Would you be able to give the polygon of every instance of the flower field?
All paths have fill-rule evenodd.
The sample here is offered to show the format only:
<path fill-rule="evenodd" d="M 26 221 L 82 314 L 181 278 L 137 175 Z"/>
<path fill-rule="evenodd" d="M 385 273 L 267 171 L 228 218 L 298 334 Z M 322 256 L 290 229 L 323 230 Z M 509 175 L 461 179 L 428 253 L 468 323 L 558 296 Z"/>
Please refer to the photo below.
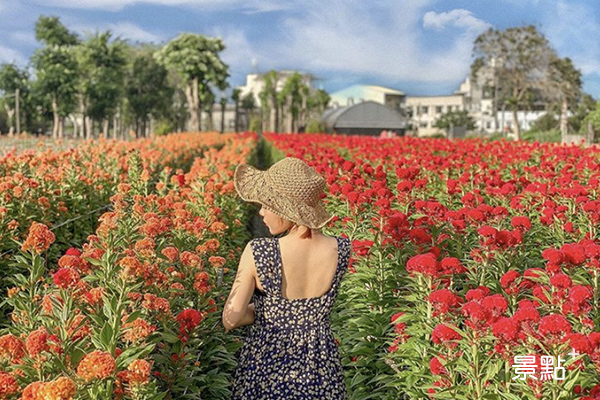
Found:
<path fill-rule="evenodd" d="M 5 275 L 3 298 L 9 317 L 0 332 L 0 399 L 227 399 L 244 328 L 225 334 L 220 318 L 242 249 L 251 236 L 247 226 L 255 208 L 236 197 L 231 177 L 238 163 L 269 164 L 286 155 L 304 159 L 327 179 L 327 207 L 336 217 L 324 233 L 349 236 L 354 251 L 332 315 L 332 324 L 342 357 L 350 399 L 600 399 L 600 322 L 598 276 L 600 261 L 597 227 L 599 217 L 600 150 L 521 142 L 368 137 L 306 134 L 265 134 L 266 142 L 252 134 L 184 134 L 126 143 L 104 141 L 65 152 L 25 153 L 2 158 L 1 228 Z M 66 222 L 108 204 L 108 208 L 82 221 Z"/>

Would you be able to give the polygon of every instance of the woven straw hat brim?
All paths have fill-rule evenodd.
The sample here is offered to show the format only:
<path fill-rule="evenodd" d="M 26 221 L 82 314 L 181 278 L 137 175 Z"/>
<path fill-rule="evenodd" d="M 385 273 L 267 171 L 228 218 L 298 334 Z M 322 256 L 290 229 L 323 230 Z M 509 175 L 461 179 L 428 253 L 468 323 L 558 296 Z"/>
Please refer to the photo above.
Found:
<path fill-rule="evenodd" d="M 266 171 L 262 171 L 246 164 L 241 164 L 236 169 L 234 175 L 234 185 L 238 194 L 243 200 L 262 204 L 272 212 L 282 218 L 313 229 L 321 229 L 330 222 L 333 217 L 327 211 L 322 201 L 317 202 L 315 206 L 311 206 L 305 203 L 297 201 L 279 193 L 266 181 L 265 176 Z"/>

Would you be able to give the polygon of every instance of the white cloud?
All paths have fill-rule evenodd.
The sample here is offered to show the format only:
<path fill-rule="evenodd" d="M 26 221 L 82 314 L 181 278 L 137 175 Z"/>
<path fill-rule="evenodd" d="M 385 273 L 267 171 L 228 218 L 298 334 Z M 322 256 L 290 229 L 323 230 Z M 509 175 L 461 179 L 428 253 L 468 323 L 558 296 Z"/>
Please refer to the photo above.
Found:
<path fill-rule="evenodd" d="M 365 78 L 369 76 L 397 81 L 446 82 L 464 79 L 469 69 L 473 41 L 477 34 L 489 25 L 482 21 L 460 12 L 450 12 L 447 24 L 451 24 L 464 31 L 455 35 L 450 46 L 444 49 L 427 49 L 422 24 L 426 10 L 435 0 L 374 1 L 369 3 L 358 0 L 331 0 L 327 2 L 308 0 L 303 3 L 303 11 L 285 21 L 281 36 L 261 45 L 256 51 L 263 62 L 263 68 L 296 68 L 311 71 L 320 70 L 349 73 Z M 428 21 L 440 21 L 441 14 L 429 13 Z"/>
<path fill-rule="evenodd" d="M 200 11 L 226 9 L 241 9 L 252 13 L 276 11 L 290 8 L 294 3 L 283 4 L 274 0 L 43 0 L 34 0 L 39 3 L 48 6 L 53 6 L 72 9 L 96 9 L 112 11 L 119 11 L 129 6 L 137 4 L 149 4 L 169 6 L 179 6 L 198 7 Z"/>
<path fill-rule="evenodd" d="M 140 42 L 150 42 L 159 43 L 166 39 L 161 35 L 155 34 L 148 31 L 144 29 L 137 25 L 130 22 L 119 22 L 117 23 L 112 23 L 108 25 L 108 29 L 112 31 L 115 36 L 121 36 L 122 38 L 131 40 L 133 42 L 139 41 Z"/>
<path fill-rule="evenodd" d="M 9 35 L 12 41 L 22 44 L 30 46 L 38 46 L 39 44 L 36 39 L 33 31 L 12 31 Z"/>
<path fill-rule="evenodd" d="M 153 42 L 157 44 L 167 39 L 163 35 L 150 32 L 135 24 L 130 22 L 124 21 L 113 23 L 108 23 L 100 24 L 90 27 L 90 25 L 79 21 L 73 21 L 69 24 L 68 20 L 65 24 L 69 29 L 85 37 L 96 32 L 102 32 L 108 30 L 112 32 L 114 39 L 118 36 L 125 40 L 132 42 L 140 41 L 141 42 Z"/>
<path fill-rule="evenodd" d="M 423 18 L 423 26 L 426 28 L 432 28 L 436 30 L 441 30 L 450 26 L 458 28 L 463 28 L 480 32 L 488 29 L 491 25 L 488 23 L 473 16 L 472 12 L 464 9 L 455 9 L 448 12 L 437 13 L 433 11 L 430 11 L 425 14 Z"/>
<path fill-rule="evenodd" d="M 220 28 L 213 30 L 210 36 L 221 38 L 225 44 L 226 47 L 220 57 L 229 65 L 239 71 L 250 71 L 254 63 L 258 62 L 258 56 L 253 47 L 248 40 L 244 32 L 236 28 Z"/>
<path fill-rule="evenodd" d="M 15 63 L 19 65 L 23 65 L 27 63 L 26 58 L 19 52 L 6 46 L 0 45 L 0 63 Z"/>
<path fill-rule="evenodd" d="M 597 12 L 588 5 L 558 0 L 553 6 L 548 7 L 548 11 L 543 19 L 542 30 L 561 57 L 569 56 L 577 68 L 581 69 L 583 74 L 600 74 L 600 43 L 597 39 L 600 35 L 600 23 Z"/>

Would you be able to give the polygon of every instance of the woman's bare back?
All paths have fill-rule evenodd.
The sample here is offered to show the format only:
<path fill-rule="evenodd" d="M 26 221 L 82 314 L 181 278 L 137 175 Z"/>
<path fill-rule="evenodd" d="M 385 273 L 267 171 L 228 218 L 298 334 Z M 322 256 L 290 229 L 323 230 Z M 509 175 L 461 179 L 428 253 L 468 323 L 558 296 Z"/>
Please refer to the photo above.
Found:
<path fill-rule="evenodd" d="M 338 251 L 336 238 L 324 235 L 315 235 L 311 238 L 303 239 L 282 237 L 279 241 L 279 249 L 281 253 L 282 267 L 282 283 L 281 292 L 283 297 L 290 300 L 321 297 L 330 290 L 338 266 Z M 265 290 L 255 274 L 256 286 L 261 292 Z"/>

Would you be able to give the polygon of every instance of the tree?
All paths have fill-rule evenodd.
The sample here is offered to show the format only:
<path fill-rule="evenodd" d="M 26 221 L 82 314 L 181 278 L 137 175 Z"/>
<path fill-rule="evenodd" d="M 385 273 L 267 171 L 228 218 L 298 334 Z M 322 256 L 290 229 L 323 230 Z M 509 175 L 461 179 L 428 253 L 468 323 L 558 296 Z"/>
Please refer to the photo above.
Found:
<path fill-rule="evenodd" d="M 6 110 L 8 119 L 9 131 L 11 133 L 15 132 L 15 115 L 18 122 L 16 130 L 18 134 L 20 129 L 20 115 L 16 115 L 17 101 L 22 110 L 23 103 L 22 99 L 27 95 L 29 84 L 29 80 L 27 72 L 18 68 L 15 64 L 9 63 L 5 63 L 0 66 L 0 90 L 5 93 L 5 97 L 4 106 Z"/>
<path fill-rule="evenodd" d="M 241 107 L 244 111 L 246 118 L 246 124 L 245 129 L 248 130 L 250 129 L 250 122 L 252 114 L 256 106 L 255 98 L 252 92 L 250 92 L 245 95 L 241 100 Z"/>
<path fill-rule="evenodd" d="M 51 105 L 53 116 L 53 137 L 62 137 L 64 117 L 73 111 L 75 102 L 76 87 L 79 76 L 78 67 L 73 48 L 78 42 L 77 37 L 71 33 L 62 25 L 57 17 L 49 17 L 41 16 L 35 24 L 36 40 L 43 42 L 46 46 L 35 51 L 32 59 L 34 68 L 36 72 L 36 89 Z"/>
<path fill-rule="evenodd" d="M 221 118 L 220 133 L 224 133 L 225 127 L 225 112 L 226 106 L 228 101 L 226 97 L 221 97 L 219 102 L 221 106 Z"/>
<path fill-rule="evenodd" d="M 515 139 L 520 140 L 520 128 L 517 116 L 517 111 L 525 107 L 534 92 L 542 89 L 547 81 L 550 64 L 556 57 L 545 36 L 537 31 L 533 25 L 510 28 L 503 31 L 491 28 L 477 37 L 474 43 L 473 53 L 476 57 L 472 65 L 472 76 L 476 78 L 484 71 L 491 70 L 494 77 L 493 82 L 495 92 L 500 101 L 509 106 L 513 114 Z"/>
<path fill-rule="evenodd" d="M 264 110 L 268 108 L 269 110 L 269 125 L 268 130 L 275 132 L 279 131 L 279 117 L 278 112 L 279 104 L 277 90 L 278 83 L 281 78 L 281 74 L 274 70 L 272 70 L 267 73 L 262 75 L 261 77 L 264 81 L 265 85 L 259 96 L 261 100 L 261 108 Z"/>
<path fill-rule="evenodd" d="M 296 72 L 288 76 L 283 85 L 283 87 L 279 95 L 279 103 L 283 105 L 282 119 L 286 121 L 285 132 L 295 132 L 296 130 L 297 124 L 296 124 L 302 104 L 302 99 L 301 94 L 303 86 L 307 86 L 302 81 L 302 75 Z"/>
<path fill-rule="evenodd" d="M 583 133 L 586 131 L 582 130 L 583 122 L 585 118 L 589 113 L 595 109 L 596 103 L 595 99 L 590 95 L 586 93 L 583 93 L 578 101 L 572 116 L 568 119 L 569 128 L 573 131 Z"/>
<path fill-rule="evenodd" d="M 165 67 L 157 62 L 153 56 L 153 52 L 150 51 L 136 55 L 128 75 L 126 87 L 126 97 L 135 121 L 136 138 L 145 134 L 149 117 L 160 118 L 168 118 L 172 99 L 173 101 L 174 88 L 169 85 L 168 80 L 168 72 Z"/>
<path fill-rule="evenodd" d="M 124 93 L 124 83 L 126 63 L 126 45 L 120 38 L 110 42 L 112 34 L 109 30 L 102 33 L 97 33 L 87 39 L 81 47 L 80 60 L 82 73 L 85 78 L 82 82 L 82 93 L 84 101 L 84 115 L 101 124 L 103 133 L 108 136 L 108 126 L 110 119 L 114 117 Z M 90 134 L 88 128 L 85 133 Z"/>
<path fill-rule="evenodd" d="M 80 41 L 76 34 L 69 31 L 60 21 L 59 17 L 53 16 L 40 16 L 35 26 L 35 36 L 37 40 L 49 46 L 74 46 L 80 43 Z"/>
<path fill-rule="evenodd" d="M 239 108 L 241 97 L 241 90 L 237 88 L 234 88 L 232 92 L 231 99 L 233 100 L 235 108 L 234 115 L 234 128 L 235 132 L 239 132 Z"/>
<path fill-rule="evenodd" d="M 190 117 L 191 130 L 200 131 L 200 91 L 213 85 L 224 91 L 229 76 L 228 67 L 220 58 L 218 54 L 226 48 L 221 39 L 211 38 L 196 34 L 184 33 L 171 41 L 156 53 L 157 60 L 178 73 L 182 79 L 186 87 L 185 91 Z"/>
<path fill-rule="evenodd" d="M 600 99 L 596 104 L 594 110 L 590 111 L 584 119 L 581 128 L 582 133 L 587 134 L 588 139 L 587 139 L 590 144 L 594 143 L 595 141 L 596 132 L 600 131 Z"/>
<path fill-rule="evenodd" d="M 546 87 L 546 91 L 550 99 L 557 101 L 560 105 L 560 129 L 563 143 L 568 132 L 568 115 L 569 107 L 572 106 L 579 97 L 581 93 L 582 82 L 581 77 L 581 72 L 575 68 L 570 58 L 560 58 L 556 57 L 551 60 L 549 68 L 549 78 Z"/>
<path fill-rule="evenodd" d="M 475 128 L 475 123 L 473 119 L 466 110 L 461 110 L 459 111 L 449 111 L 441 115 L 439 119 L 435 122 L 434 127 L 445 130 L 448 137 L 452 135 L 454 128 L 462 127 L 468 130 L 471 130 Z"/>

